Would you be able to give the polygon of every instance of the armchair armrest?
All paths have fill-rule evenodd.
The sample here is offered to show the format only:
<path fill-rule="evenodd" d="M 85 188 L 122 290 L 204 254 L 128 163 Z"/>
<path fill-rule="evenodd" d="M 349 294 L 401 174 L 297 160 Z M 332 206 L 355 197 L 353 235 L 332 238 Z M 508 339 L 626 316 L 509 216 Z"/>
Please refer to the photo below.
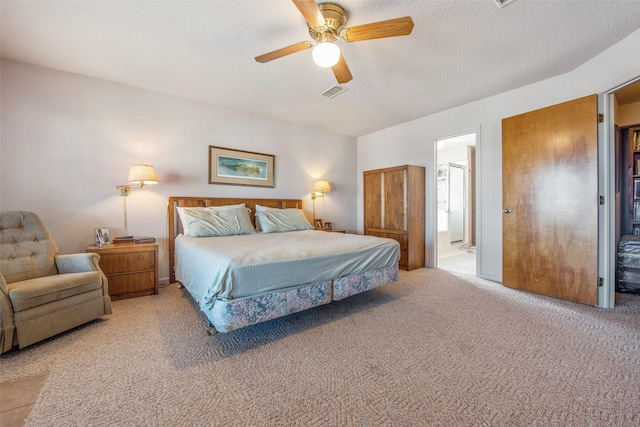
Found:
<path fill-rule="evenodd" d="M 15 329 L 13 315 L 13 310 L 9 299 L 5 280 L 3 275 L 0 273 L 0 353 L 3 353 L 11 349 L 13 345 L 13 334 Z"/>
<path fill-rule="evenodd" d="M 101 271 L 98 263 L 99 259 L 99 255 L 95 253 L 80 253 L 76 254 L 59 255 L 55 257 L 55 262 L 59 274 L 61 274 L 96 271 Z"/>
<path fill-rule="evenodd" d="M 0 290 L 4 295 L 8 295 L 8 290 L 6 284 L 6 282 L 4 276 L 3 276 L 0 271 Z"/>
<path fill-rule="evenodd" d="M 79 253 L 77 254 L 73 254 L 59 255 L 55 257 L 56 266 L 59 274 L 99 271 L 101 276 L 103 293 L 105 302 L 105 314 L 111 314 L 111 303 L 108 291 L 108 280 L 106 276 L 99 266 L 100 255 L 96 253 Z"/>

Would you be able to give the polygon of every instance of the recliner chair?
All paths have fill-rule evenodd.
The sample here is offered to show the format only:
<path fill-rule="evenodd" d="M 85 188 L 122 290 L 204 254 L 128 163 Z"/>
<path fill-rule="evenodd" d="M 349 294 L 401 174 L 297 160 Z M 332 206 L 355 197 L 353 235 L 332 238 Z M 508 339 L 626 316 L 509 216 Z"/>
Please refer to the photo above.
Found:
<path fill-rule="evenodd" d="M 93 320 L 112 312 L 107 279 L 98 264 L 99 255 L 94 253 L 84 253 L 69 255 L 58 255 L 58 249 L 49 232 L 36 214 L 23 211 L 0 211 L 0 354 L 17 346 L 21 349 L 32 344 Z"/>

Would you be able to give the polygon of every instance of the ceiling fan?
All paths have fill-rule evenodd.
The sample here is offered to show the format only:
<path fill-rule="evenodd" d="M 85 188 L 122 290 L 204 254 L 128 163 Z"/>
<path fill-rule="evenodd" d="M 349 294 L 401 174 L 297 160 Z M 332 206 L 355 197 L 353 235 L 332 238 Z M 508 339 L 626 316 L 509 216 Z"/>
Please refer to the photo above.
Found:
<path fill-rule="evenodd" d="M 265 63 L 306 49 L 313 48 L 312 54 L 315 62 L 320 67 L 331 68 L 339 84 L 348 83 L 353 78 L 348 66 L 338 47 L 334 42 L 340 40 L 347 42 L 354 42 L 374 39 L 407 35 L 411 34 L 414 24 L 410 16 L 383 21 L 361 25 L 349 28 L 343 28 L 347 21 L 347 14 L 342 7 L 334 3 L 326 3 L 316 4 L 314 0 L 292 0 L 308 23 L 309 33 L 314 41 L 304 41 L 255 57 L 256 62 Z"/>

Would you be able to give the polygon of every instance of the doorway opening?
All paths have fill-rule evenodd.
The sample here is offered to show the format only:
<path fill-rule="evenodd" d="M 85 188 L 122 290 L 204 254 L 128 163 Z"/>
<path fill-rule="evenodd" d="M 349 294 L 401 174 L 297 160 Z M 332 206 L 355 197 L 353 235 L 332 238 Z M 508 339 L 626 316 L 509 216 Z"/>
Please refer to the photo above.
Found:
<path fill-rule="evenodd" d="M 599 137 L 608 142 L 603 148 L 608 151 L 609 156 L 603 155 L 608 161 L 604 168 L 609 174 L 603 178 L 605 199 L 613 202 L 608 212 L 603 212 L 600 226 L 601 240 L 605 246 L 600 248 L 599 268 L 607 279 L 607 284 L 598 291 L 598 306 L 604 308 L 613 308 L 618 297 L 616 293 L 640 294 L 640 283 L 630 254 L 635 252 L 640 234 L 640 76 L 606 93 L 603 111 L 607 120 L 605 133 Z"/>
<path fill-rule="evenodd" d="M 473 132 L 436 140 L 436 208 L 437 234 L 436 241 L 437 267 L 443 269 L 454 272 L 472 275 L 476 276 L 476 222 L 475 163 L 476 133 Z"/>

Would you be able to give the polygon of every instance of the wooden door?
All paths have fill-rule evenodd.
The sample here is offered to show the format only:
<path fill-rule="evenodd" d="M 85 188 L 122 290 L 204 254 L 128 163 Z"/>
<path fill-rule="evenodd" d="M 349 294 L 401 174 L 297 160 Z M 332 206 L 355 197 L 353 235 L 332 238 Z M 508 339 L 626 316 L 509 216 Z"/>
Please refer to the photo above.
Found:
<path fill-rule="evenodd" d="M 510 287 L 591 305 L 597 304 L 598 226 L 597 147 L 597 95 L 587 97 L 502 120 L 503 156 L 503 285 Z"/>

